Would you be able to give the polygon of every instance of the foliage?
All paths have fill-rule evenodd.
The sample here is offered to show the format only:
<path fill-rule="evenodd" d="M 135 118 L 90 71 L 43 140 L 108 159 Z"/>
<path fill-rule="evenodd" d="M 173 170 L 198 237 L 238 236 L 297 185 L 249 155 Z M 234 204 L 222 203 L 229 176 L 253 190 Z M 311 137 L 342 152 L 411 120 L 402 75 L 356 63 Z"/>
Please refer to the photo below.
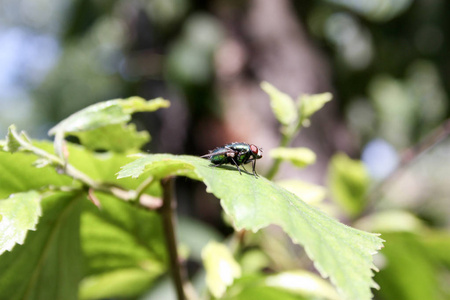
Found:
<path fill-rule="evenodd" d="M 0 156 L 4 177 L 1 194 L 10 198 L 0 201 L 2 232 L 0 239 L 4 249 L 9 251 L 0 256 L 4 279 L 0 288 L 0 295 L 12 295 L 11 299 L 28 298 L 67 299 L 66 291 L 76 300 L 78 287 L 80 299 L 97 299 L 113 297 L 132 297 L 144 293 L 172 265 L 170 247 L 166 250 L 164 240 L 168 238 L 164 210 L 155 211 L 161 204 L 155 196 L 163 196 L 163 203 L 169 192 L 163 183 L 164 193 L 158 183 L 176 175 L 204 181 L 207 191 L 218 197 L 224 210 L 237 230 L 247 229 L 256 232 L 271 224 L 280 226 L 295 242 L 303 246 L 322 276 L 329 277 L 344 299 L 370 299 L 370 287 L 376 286 L 371 278 L 374 267 L 371 257 L 382 245 L 382 240 L 375 235 L 347 227 L 314 208 L 280 186 L 262 177 L 257 178 L 247 173 L 241 175 L 232 167 L 211 168 L 208 161 L 197 157 L 162 154 L 139 155 L 138 159 L 125 156 L 112 147 L 101 147 L 111 152 L 97 154 L 89 151 L 99 144 L 94 138 L 84 138 L 103 129 L 103 140 L 120 135 L 137 136 L 134 130 L 124 130 L 133 112 L 168 107 L 166 100 L 157 99 L 145 102 L 137 97 L 124 100 L 114 100 L 93 105 L 71 116 L 54 127 L 49 133 L 55 134 L 55 151 L 58 155 L 52 154 L 50 143 L 33 141 L 11 127 Z M 285 273 L 266 277 L 256 269 L 243 277 L 240 266 L 226 245 L 216 242 L 207 244 L 202 252 L 208 284 L 213 296 L 226 299 L 242 299 L 258 291 L 245 287 L 251 283 L 296 299 L 310 296 L 301 287 L 307 277 Z M 304 166 L 313 162 L 314 154 L 309 149 L 278 148 L 273 156 Z M 72 145 L 63 139 L 66 135 L 78 135 L 83 146 Z M 130 142 L 125 152 L 136 152 L 139 144 Z M 290 277 L 294 285 L 286 290 L 284 278 Z M 47 278 L 59 278 L 55 281 L 43 283 Z M 312 187 L 304 184 L 304 190 Z M 27 274 L 25 278 L 16 275 Z"/>

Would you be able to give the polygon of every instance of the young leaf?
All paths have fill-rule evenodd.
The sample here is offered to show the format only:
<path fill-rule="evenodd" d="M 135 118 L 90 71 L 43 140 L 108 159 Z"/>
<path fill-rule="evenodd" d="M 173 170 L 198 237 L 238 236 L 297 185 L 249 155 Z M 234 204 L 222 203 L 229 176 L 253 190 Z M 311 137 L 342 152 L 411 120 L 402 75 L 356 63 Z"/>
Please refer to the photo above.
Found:
<path fill-rule="evenodd" d="M 113 124 L 93 129 L 93 130 L 74 133 L 80 140 L 81 144 L 85 147 L 92 150 L 105 150 L 117 152 L 125 152 L 130 149 L 140 149 L 145 144 L 150 141 L 150 134 L 146 131 L 137 131 L 135 124 Z"/>
<path fill-rule="evenodd" d="M 286 126 L 292 125 L 297 118 L 297 112 L 295 104 L 292 98 L 288 95 L 280 91 L 268 82 L 261 82 L 261 88 L 270 96 L 271 106 L 277 120 L 282 124 Z"/>
<path fill-rule="evenodd" d="M 327 102 L 331 101 L 332 97 L 332 93 L 321 93 L 323 94 L 305 95 L 300 96 L 299 103 L 300 117 L 303 122 L 307 122 L 312 115 L 323 107 Z"/>
<path fill-rule="evenodd" d="M 13 125 L 11 125 L 8 129 L 8 133 L 6 137 L 6 141 L 4 147 L 3 145 L 3 150 L 9 152 L 13 153 L 19 151 L 20 147 L 20 143 L 19 142 L 16 138 L 13 133 L 16 129 L 17 128 Z"/>
<path fill-rule="evenodd" d="M 214 297 L 219 298 L 223 296 L 228 286 L 232 284 L 235 278 L 241 277 L 241 269 L 239 265 L 235 260 L 229 249 L 223 244 L 216 242 L 211 242 L 202 250 L 202 256 L 203 262 L 206 272 L 206 283 L 211 293 Z"/>
<path fill-rule="evenodd" d="M 40 194 L 32 190 L 31 192 L 21 193 L 11 195 L 8 199 L 0 200 L 0 256 L 5 250 L 10 251 L 17 243 L 22 245 L 29 230 L 35 230 L 35 227 L 41 214 L 40 199 Z"/>
<path fill-rule="evenodd" d="M 271 224 L 279 225 L 297 243 L 304 246 L 307 254 L 315 263 L 316 267 L 322 276 L 329 278 L 346 300 L 365 300 L 371 298 L 370 287 L 378 287 L 372 279 L 374 266 L 372 262 L 372 255 L 382 247 L 382 241 L 377 235 L 354 229 L 342 224 L 307 204 L 288 191 L 262 177 L 256 178 L 251 173 L 244 173 L 240 175 L 236 168 L 227 166 L 212 168 L 207 160 L 189 156 L 180 156 L 165 154 L 157 154 L 144 156 L 125 166 L 118 174 L 118 178 L 127 177 L 138 177 L 144 172 L 159 179 L 171 175 L 183 175 L 197 180 L 201 180 L 207 185 L 207 191 L 212 193 L 219 198 L 225 211 L 232 219 L 236 228 L 256 231 Z"/>
<path fill-rule="evenodd" d="M 161 98 L 154 99 L 149 101 L 139 97 L 131 97 L 127 99 L 119 99 L 102 102 L 89 106 L 82 110 L 78 111 L 59 123 L 49 131 L 49 135 L 54 135 L 58 132 L 71 133 L 93 130 L 105 126 L 115 124 L 122 124 L 131 120 L 131 114 L 138 112 L 149 112 L 154 111 L 160 108 L 169 107 L 170 102 Z"/>
<path fill-rule="evenodd" d="M 360 213 L 366 204 L 366 194 L 369 184 L 369 178 L 367 170 L 361 161 L 353 160 L 344 154 L 336 154 L 331 160 L 328 174 L 330 187 L 334 199 L 350 216 L 355 216 Z"/>
<path fill-rule="evenodd" d="M 55 135 L 55 151 L 59 157 L 65 159 L 63 140 L 67 133 L 77 136 L 81 132 L 92 131 L 104 127 L 108 127 L 112 125 L 125 124 L 131 120 L 131 115 L 136 112 L 150 112 L 161 108 L 170 106 L 170 102 L 161 98 L 154 99 L 149 101 L 139 97 L 131 97 L 127 99 L 121 99 L 111 100 L 94 104 L 73 114 L 48 131 L 50 135 Z M 136 144 L 136 138 L 141 143 L 143 135 L 139 136 L 133 127 L 122 129 L 122 133 L 126 133 L 130 135 L 125 139 L 134 141 L 133 144 Z M 108 137 L 101 137 L 102 145 L 107 143 L 105 141 Z M 107 129 L 108 133 L 112 130 L 117 130 L 117 126 Z M 123 148 L 128 149 L 133 148 L 123 143 Z M 91 132 L 88 136 L 95 134 Z M 83 138 L 87 138 L 85 134 Z"/>
<path fill-rule="evenodd" d="M 316 157 L 315 153 L 311 150 L 307 148 L 293 148 L 280 147 L 270 150 L 270 156 L 275 159 L 279 159 L 291 162 L 294 166 L 301 168 L 305 167 L 314 163 L 315 163 Z"/>
<path fill-rule="evenodd" d="M 38 299 L 77 300 L 78 284 L 82 274 L 82 261 L 79 234 L 79 218 L 81 210 L 81 206 L 84 196 L 73 193 L 59 193 L 41 200 L 43 214 L 35 231 L 29 232 L 23 245 L 16 245 L 11 252 L 6 252 L 0 256 L 0 299 L 16 300 L 23 299 L 33 300 Z"/>

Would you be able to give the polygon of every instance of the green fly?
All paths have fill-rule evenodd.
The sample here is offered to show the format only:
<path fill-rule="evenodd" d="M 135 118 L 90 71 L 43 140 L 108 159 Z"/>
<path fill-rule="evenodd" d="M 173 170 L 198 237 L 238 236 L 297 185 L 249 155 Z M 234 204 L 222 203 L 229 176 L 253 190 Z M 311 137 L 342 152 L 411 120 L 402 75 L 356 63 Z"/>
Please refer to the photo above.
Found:
<path fill-rule="evenodd" d="M 210 153 L 202 156 L 201 157 L 209 158 L 214 167 L 220 166 L 224 164 L 234 164 L 237 168 L 241 175 L 240 164 L 245 169 L 244 164 L 252 162 L 253 175 L 257 178 L 257 174 L 255 168 L 256 164 L 256 160 L 262 158 L 262 149 L 252 144 L 243 143 L 239 143 L 235 142 L 235 143 L 228 144 L 210 151 Z"/>

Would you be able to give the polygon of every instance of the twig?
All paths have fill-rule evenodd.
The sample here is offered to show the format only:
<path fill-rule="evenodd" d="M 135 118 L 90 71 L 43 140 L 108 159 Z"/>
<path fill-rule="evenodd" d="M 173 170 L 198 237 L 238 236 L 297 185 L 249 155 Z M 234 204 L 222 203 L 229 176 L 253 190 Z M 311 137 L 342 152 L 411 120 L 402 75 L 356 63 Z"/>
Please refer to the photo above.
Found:
<path fill-rule="evenodd" d="M 160 210 L 163 221 L 163 229 L 165 234 L 167 246 L 169 254 L 170 266 L 170 271 L 176 290 L 178 300 L 186 300 L 185 292 L 183 288 L 183 284 L 186 278 L 186 274 L 185 270 L 182 266 L 178 255 L 177 246 L 174 223 L 174 217 L 175 201 L 173 195 L 173 178 L 169 177 L 161 180 L 161 185 L 163 189 L 163 203 Z"/>

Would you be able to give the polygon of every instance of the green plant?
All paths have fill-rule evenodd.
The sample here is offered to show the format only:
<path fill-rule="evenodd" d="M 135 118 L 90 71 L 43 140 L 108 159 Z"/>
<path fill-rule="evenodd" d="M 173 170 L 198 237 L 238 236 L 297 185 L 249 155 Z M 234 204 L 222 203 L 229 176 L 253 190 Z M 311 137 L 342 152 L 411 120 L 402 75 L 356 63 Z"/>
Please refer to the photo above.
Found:
<path fill-rule="evenodd" d="M 382 241 L 377 235 L 358 230 L 342 224 L 300 199 L 304 193 L 310 199 L 323 199 L 323 188 L 293 181 L 284 181 L 279 184 L 272 181 L 282 161 L 288 161 L 301 168 L 315 162 L 314 152 L 304 148 L 288 148 L 289 144 L 303 126 L 308 125 L 310 116 L 332 98 L 329 93 L 304 97 L 297 103 L 266 82 L 261 86 L 270 96 L 273 110 L 281 125 L 282 141 L 280 147 L 269 152 L 275 160 L 266 177 L 255 178 L 252 174 L 238 172 L 231 168 L 210 168 L 209 161 L 195 156 L 163 154 L 141 154 L 138 149 L 151 138 L 147 133 L 139 132 L 129 122 L 134 112 L 152 111 L 169 106 L 169 102 L 162 99 L 146 100 L 136 97 L 99 103 L 88 107 L 69 117 L 50 130 L 55 137 L 54 143 L 32 140 L 12 125 L 0 152 L 0 260 L 0 299 L 90 299 L 134 297 L 141 295 L 165 273 L 170 272 L 179 299 L 198 298 L 188 279 L 181 258 L 187 258 L 177 243 L 173 209 L 173 176 L 184 176 L 205 183 L 207 191 L 219 198 L 223 209 L 235 229 L 234 237 L 226 243 L 209 242 L 201 252 L 209 291 L 202 298 L 241 299 L 335 299 L 363 300 L 372 298 L 370 288 L 374 287 L 372 255 L 382 247 Z M 270 264 L 282 264 L 283 256 L 272 258 L 264 250 L 264 234 L 251 234 L 272 224 L 277 225 L 297 244 L 301 245 L 321 275 L 329 278 L 338 292 L 326 281 L 309 271 L 278 269 Z M 82 145 L 76 145 L 64 140 L 68 135 L 77 137 Z M 296 188 L 296 195 L 281 187 Z M 103 149 L 104 153 L 94 153 L 93 149 Z M 270 268 L 272 272 L 263 272 L 263 268 Z"/>

